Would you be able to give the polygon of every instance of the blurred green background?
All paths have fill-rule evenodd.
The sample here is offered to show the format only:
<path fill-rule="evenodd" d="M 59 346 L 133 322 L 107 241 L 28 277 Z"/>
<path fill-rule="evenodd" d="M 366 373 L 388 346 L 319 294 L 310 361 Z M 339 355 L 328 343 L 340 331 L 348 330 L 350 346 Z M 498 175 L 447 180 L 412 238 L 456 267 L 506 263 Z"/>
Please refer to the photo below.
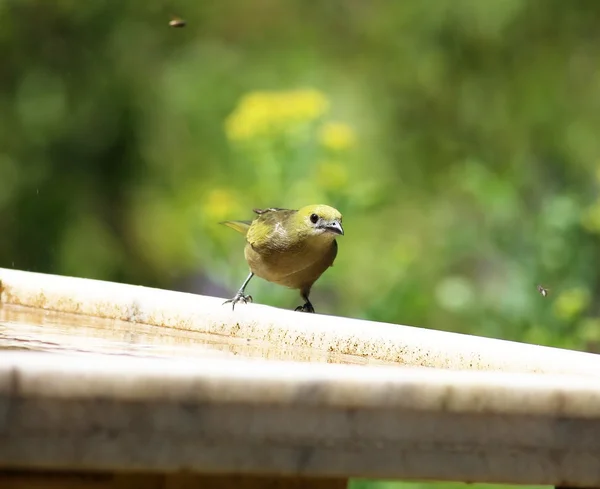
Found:
<path fill-rule="evenodd" d="M 336 264 L 314 287 L 311 299 L 319 312 L 593 351 L 600 342 L 598 250 L 600 225 L 600 2 L 552 0 L 267 0 L 149 1 L 3 0 L 0 11 L 0 267 L 79 276 L 231 297 L 247 274 L 242 237 L 217 223 L 224 219 L 251 219 L 253 207 L 297 207 L 312 203 L 329 203 L 343 212 L 345 230 Z M 301 302 L 296 293 L 255 278 L 248 289 L 257 302 L 291 309 Z M 174 14 L 188 22 L 182 30 L 167 26 Z M 546 299 L 535 289 L 538 283 L 551 289 Z"/>

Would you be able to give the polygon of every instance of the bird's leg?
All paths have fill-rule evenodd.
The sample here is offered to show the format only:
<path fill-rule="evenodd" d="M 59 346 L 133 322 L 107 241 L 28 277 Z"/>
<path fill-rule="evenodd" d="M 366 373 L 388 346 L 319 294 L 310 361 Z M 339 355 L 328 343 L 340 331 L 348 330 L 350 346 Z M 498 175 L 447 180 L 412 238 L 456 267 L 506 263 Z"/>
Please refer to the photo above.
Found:
<path fill-rule="evenodd" d="M 251 279 L 255 275 L 251 271 L 250 273 L 238 291 L 232 299 L 227 300 L 222 304 L 232 303 L 232 310 L 234 310 L 236 303 L 241 302 L 245 303 L 253 301 L 252 296 L 244 294 L 245 289 Z"/>
<path fill-rule="evenodd" d="M 310 289 L 306 290 L 302 290 L 301 293 L 302 298 L 305 300 L 305 304 L 296 308 L 295 311 L 306 312 L 311 313 L 315 313 L 314 307 L 313 306 L 310 301 L 308 296 L 309 296 Z"/>

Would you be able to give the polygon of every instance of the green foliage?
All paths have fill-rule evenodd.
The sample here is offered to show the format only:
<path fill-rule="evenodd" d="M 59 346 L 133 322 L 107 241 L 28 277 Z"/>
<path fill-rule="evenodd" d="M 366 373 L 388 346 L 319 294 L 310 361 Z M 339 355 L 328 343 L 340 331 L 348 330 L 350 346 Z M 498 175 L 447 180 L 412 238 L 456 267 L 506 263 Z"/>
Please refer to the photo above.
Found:
<path fill-rule="evenodd" d="M 83 2 L 23 0 L 0 3 L 0 56 L 3 65 L 0 96 L 0 266 L 97 278 L 230 296 L 247 274 L 241 237 L 217 223 L 224 219 L 251 219 L 254 206 L 296 207 L 309 203 L 327 203 L 342 210 L 345 230 L 336 265 L 318 281 L 311 296 L 317 311 L 578 349 L 596 348 L 600 340 L 597 300 L 600 226 L 600 70 L 600 3 L 551 0 L 456 0 L 384 2 L 235 0 L 208 2 L 177 1 L 169 10 L 153 2 Z M 297 305 L 297 294 L 256 279 L 248 291 L 259 302 L 287 308 Z M 171 13 L 187 20 L 185 29 L 168 28 Z M 551 289 L 546 299 L 535 290 L 538 283 Z"/>
<path fill-rule="evenodd" d="M 8 27 L 0 37 L 6 76 L 0 79 L 0 233 L 0 265 L 181 289 L 189 276 L 201 276 L 192 291 L 230 294 L 246 274 L 240 237 L 216 223 L 223 219 L 250 219 L 253 206 L 297 207 L 312 202 L 328 203 L 342 209 L 347 235 L 340 239 L 339 260 L 314 288 L 314 302 L 325 312 L 583 349 L 596 335 L 597 245 L 600 232 L 600 144 L 596 102 L 600 97 L 600 76 L 595 63 L 600 47 L 595 21 L 600 17 L 600 6 L 588 3 L 512 1 L 371 2 L 365 5 L 340 2 L 258 2 L 259 16 L 240 0 L 201 5 L 182 0 L 171 11 L 142 2 L 85 4 L 30 1 L 2 3 L 0 17 Z M 261 302 L 289 308 L 297 301 L 295 294 L 257 280 L 252 293 Z M 171 12 L 186 18 L 186 29 L 168 28 Z M 543 299 L 536 290 L 537 283 L 549 287 L 550 295 Z"/>

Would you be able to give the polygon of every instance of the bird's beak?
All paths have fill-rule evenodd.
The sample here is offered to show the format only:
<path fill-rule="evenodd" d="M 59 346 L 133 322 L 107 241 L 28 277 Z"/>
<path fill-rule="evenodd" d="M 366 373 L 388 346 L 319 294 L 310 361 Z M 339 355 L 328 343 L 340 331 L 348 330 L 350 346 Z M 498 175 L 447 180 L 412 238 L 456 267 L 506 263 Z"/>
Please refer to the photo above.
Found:
<path fill-rule="evenodd" d="M 342 235 L 344 235 L 344 231 L 342 226 L 340 222 L 337 220 L 333 220 L 326 225 L 326 229 L 331 232 L 335 234 Z"/>

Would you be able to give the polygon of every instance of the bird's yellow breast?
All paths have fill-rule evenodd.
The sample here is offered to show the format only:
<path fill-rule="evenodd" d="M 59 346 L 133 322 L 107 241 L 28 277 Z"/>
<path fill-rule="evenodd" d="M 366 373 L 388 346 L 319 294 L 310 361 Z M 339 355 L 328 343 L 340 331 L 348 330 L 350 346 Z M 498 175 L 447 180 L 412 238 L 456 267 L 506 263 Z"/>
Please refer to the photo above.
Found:
<path fill-rule="evenodd" d="M 309 288 L 334 261 L 337 254 L 337 242 L 330 236 L 313 236 L 291 246 L 278 249 L 265 249 L 253 247 L 251 243 L 247 243 L 245 250 L 245 256 L 251 270 L 258 276 L 268 281 L 292 288 L 304 289 Z"/>

